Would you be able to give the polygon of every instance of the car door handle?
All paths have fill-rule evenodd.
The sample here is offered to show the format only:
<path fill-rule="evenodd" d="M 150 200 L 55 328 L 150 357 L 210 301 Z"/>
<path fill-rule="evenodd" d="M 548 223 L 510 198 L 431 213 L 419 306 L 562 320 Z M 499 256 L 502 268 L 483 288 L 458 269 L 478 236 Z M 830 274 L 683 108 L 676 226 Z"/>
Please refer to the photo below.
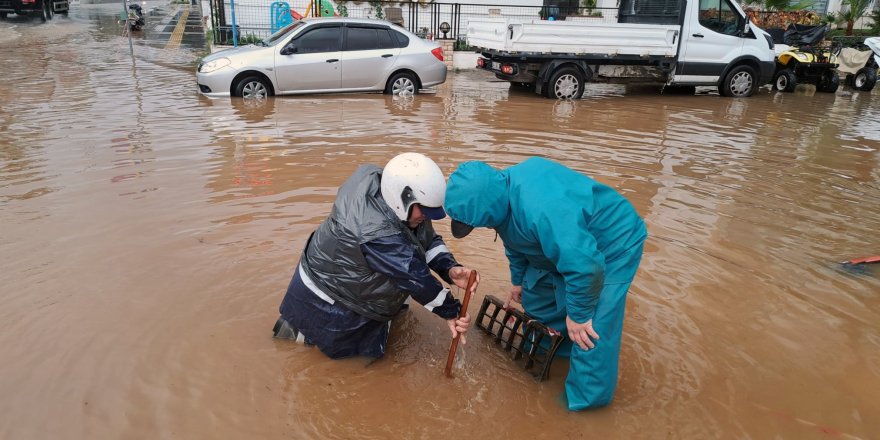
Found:
<path fill-rule="evenodd" d="M 696 33 L 691 35 L 694 37 L 700 38 L 704 38 L 704 35 L 702 34 Z"/>
<path fill-rule="evenodd" d="M 339 61 L 339 59 L 329 59 L 325 61 L 328 63 L 334 63 Z"/>
<path fill-rule="evenodd" d="M 386 58 L 388 58 L 393 56 L 393 54 L 384 54 L 382 55 L 381 56 L 381 57 Z"/>

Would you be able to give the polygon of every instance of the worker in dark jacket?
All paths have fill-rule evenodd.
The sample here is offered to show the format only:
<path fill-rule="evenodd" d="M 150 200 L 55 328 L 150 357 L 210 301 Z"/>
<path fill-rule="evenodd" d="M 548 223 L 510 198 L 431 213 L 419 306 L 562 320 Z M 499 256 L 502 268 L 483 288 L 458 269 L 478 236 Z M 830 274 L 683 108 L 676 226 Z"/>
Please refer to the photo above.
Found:
<path fill-rule="evenodd" d="M 330 358 L 361 356 L 376 358 L 384 356 L 391 321 L 405 306 L 405 301 L 410 297 L 448 322 L 452 337 L 466 332 L 470 323 L 470 315 L 458 319 L 461 303 L 431 274 L 431 269 L 448 283 L 465 288 L 471 271 L 457 263 L 440 236 L 435 233 L 431 221 L 444 218 L 445 179 L 439 167 L 428 157 L 417 153 L 404 153 L 390 160 L 384 169 L 371 165 L 361 166 L 339 189 L 330 215 L 309 238 L 280 307 L 281 316 L 274 327 L 275 337 L 297 339 L 318 347 Z"/>
<path fill-rule="evenodd" d="M 463 163 L 449 178 L 445 207 L 452 220 L 452 234 L 461 239 L 475 227 L 493 228 L 502 240 L 509 263 L 512 287 L 509 301 L 521 302 L 526 313 L 569 337 L 556 353 L 570 356 L 570 367 L 565 386 L 568 408 L 576 410 L 607 405 L 611 402 L 617 382 L 618 360 L 627 291 L 640 263 L 644 241 L 647 236 L 645 224 L 631 204 L 615 190 L 558 163 L 540 158 L 532 158 L 501 171 L 479 161 Z"/>

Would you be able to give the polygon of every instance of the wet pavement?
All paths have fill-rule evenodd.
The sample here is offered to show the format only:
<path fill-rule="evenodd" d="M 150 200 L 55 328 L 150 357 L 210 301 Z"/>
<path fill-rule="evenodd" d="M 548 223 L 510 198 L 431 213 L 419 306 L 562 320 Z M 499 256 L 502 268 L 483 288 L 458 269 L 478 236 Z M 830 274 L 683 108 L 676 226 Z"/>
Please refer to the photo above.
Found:
<path fill-rule="evenodd" d="M 203 98 L 196 91 L 194 68 L 205 48 L 197 36 L 169 45 L 182 10 L 147 3 L 158 12 L 134 41 L 134 62 L 112 5 L 82 6 L 46 24 L 11 18 L 0 26 L 0 167 L 0 435 L 4 439 L 67 438 L 444 438 L 463 435 L 479 438 L 729 438 L 880 438 L 880 279 L 875 269 L 847 270 L 838 262 L 880 253 L 880 95 L 841 90 L 830 96 L 805 87 L 790 95 L 763 90 L 751 99 L 660 95 L 657 89 L 591 85 L 584 99 L 574 102 L 544 100 L 475 71 L 457 72 L 432 93 L 400 99 L 374 94 L 281 98 L 258 102 Z M 393 323 L 388 356 L 379 362 L 327 360 L 318 350 L 270 338 L 280 301 L 305 238 L 328 212 L 338 185 L 361 163 L 381 164 L 403 150 L 427 153 L 449 174 L 461 161 L 477 159 L 506 167 L 535 154 L 555 159 L 613 186 L 629 197 L 648 224 L 650 239 L 628 303 L 616 399 L 609 409 L 569 414 L 559 402 L 566 366 L 560 361 L 547 382 L 535 384 L 484 336 L 474 332 L 460 350 L 455 380 L 442 377 L 449 343 L 446 324 L 418 306 Z M 436 224 L 459 260 L 480 270 L 483 282 L 470 310 L 475 314 L 483 294 L 503 295 L 509 283 L 502 247 L 488 230 L 477 230 L 464 241 L 450 238 L 448 220 Z"/>

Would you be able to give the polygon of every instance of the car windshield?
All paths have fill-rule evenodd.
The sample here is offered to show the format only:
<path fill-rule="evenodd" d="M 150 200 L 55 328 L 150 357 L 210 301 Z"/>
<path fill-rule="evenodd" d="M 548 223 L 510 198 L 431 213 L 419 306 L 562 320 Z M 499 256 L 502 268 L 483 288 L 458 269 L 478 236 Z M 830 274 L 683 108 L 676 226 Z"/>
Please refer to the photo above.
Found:
<path fill-rule="evenodd" d="M 301 27 L 305 24 L 303 21 L 297 21 L 281 29 L 273 34 L 271 36 L 260 42 L 262 46 L 273 46 L 277 44 L 287 35 L 291 32 Z"/>

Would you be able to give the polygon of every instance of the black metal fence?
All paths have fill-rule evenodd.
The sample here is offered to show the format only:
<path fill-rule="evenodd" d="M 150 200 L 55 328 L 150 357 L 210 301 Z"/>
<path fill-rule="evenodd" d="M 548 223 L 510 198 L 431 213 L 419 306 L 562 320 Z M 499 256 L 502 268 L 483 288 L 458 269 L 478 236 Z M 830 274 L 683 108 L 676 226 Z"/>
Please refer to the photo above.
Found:
<path fill-rule="evenodd" d="M 324 0 L 294 0 L 282 3 L 266 0 L 210 0 L 211 12 L 215 44 L 233 44 L 232 23 L 237 25 L 235 36 L 238 44 L 243 44 L 267 37 L 287 22 L 299 16 L 342 16 L 386 20 L 396 24 L 424 38 L 452 40 L 463 39 L 467 33 L 467 25 L 470 20 L 485 18 L 507 18 L 519 20 L 557 20 L 617 23 L 619 8 L 588 8 L 576 6 L 576 1 L 562 0 L 554 6 L 528 6 L 486 5 L 459 3 L 426 3 L 393 1 L 345 2 L 334 3 Z"/>

